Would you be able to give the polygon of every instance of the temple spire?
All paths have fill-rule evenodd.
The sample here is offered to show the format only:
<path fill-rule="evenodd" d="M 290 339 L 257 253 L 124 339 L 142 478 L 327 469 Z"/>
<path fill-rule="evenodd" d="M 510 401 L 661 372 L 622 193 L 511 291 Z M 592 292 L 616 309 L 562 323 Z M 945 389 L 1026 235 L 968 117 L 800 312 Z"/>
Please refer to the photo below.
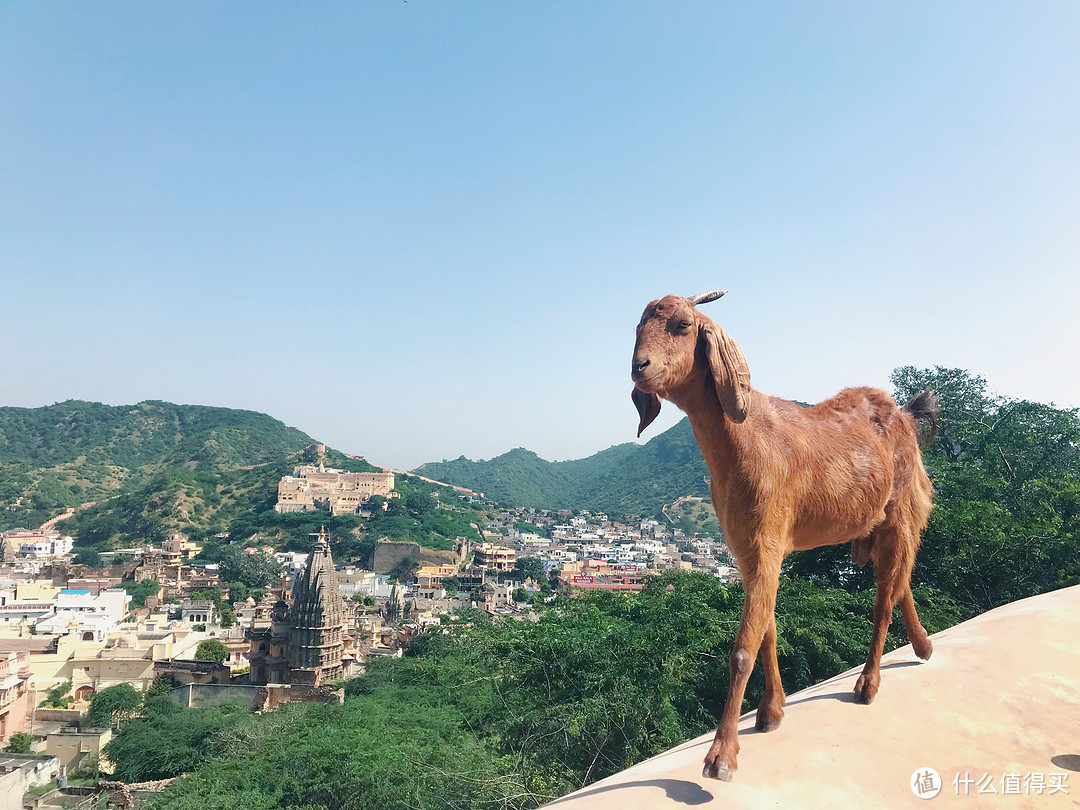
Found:
<path fill-rule="evenodd" d="M 301 680 L 317 683 L 323 680 L 333 680 L 341 677 L 341 657 L 343 648 L 344 604 L 340 594 L 327 534 L 323 525 L 318 533 L 313 533 L 313 547 L 304 570 L 298 575 L 294 584 L 290 614 L 292 625 L 290 636 L 290 656 L 294 682 Z M 305 672 L 306 677 L 297 678 L 297 670 Z"/>

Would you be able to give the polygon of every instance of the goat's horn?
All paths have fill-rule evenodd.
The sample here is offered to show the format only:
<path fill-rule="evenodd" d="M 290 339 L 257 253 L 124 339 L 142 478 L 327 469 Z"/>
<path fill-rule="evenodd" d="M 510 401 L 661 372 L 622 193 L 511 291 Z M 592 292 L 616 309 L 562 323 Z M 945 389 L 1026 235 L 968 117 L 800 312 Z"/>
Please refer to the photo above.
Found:
<path fill-rule="evenodd" d="M 729 290 L 716 290 L 699 294 L 690 298 L 691 302 L 696 306 L 696 305 L 713 301 L 723 296 Z"/>

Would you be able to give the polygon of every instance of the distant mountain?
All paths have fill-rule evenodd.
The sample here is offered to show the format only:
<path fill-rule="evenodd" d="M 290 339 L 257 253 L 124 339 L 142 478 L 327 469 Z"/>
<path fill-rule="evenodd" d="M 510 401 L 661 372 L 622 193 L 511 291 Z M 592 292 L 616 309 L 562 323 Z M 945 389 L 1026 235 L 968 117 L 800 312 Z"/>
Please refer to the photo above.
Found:
<path fill-rule="evenodd" d="M 69 401 L 39 408 L 0 407 L 0 529 L 16 526 L 34 527 L 68 507 L 133 492 L 159 489 L 161 479 L 202 478 L 228 472 L 239 474 L 245 466 L 284 463 L 285 457 L 315 443 L 310 436 L 269 416 L 252 411 L 148 401 L 129 406 L 110 406 L 91 402 Z"/>
<path fill-rule="evenodd" d="M 546 461 L 531 451 L 519 448 L 487 461 L 470 461 L 463 456 L 453 461 L 433 462 L 422 465 L 415 472 L 441 481 L 482 491 L 490 498 L 504 505 L 597 510 L 614 515 L 630 512 L 646 515 L 657 515 L 663 505 L 683 496 L 708 497 L 707 470 L 688 421 L 684 418 L 672 428 L 643 445 L 628 443 L 615 446 L 583 459 L 560 462 Z"/>

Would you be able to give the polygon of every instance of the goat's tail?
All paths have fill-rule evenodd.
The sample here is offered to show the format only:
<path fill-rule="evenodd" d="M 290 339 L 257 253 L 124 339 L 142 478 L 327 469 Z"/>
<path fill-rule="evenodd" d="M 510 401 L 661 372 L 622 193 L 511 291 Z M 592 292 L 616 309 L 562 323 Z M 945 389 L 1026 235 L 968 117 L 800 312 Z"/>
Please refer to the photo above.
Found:
<path fill-rule="evenodd" d="M 935 394 L 928 387 L 915 395 L 902 407 L 902 411 L 909 414 L 917 421 L 926 420 L 930 422 L 931 432 L 928 442 L 933 442 L 936 437 L 938 428 L 938 418 L 940 411 L 940 404 Z"/>

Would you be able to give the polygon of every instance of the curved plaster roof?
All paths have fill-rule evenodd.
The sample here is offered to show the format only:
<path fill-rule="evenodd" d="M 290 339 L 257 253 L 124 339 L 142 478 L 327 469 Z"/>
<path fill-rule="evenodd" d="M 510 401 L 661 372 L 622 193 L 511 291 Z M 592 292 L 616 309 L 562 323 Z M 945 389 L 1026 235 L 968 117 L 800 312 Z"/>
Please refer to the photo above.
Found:
<path fill-rule="evenodd" d="M 702 778 L 702 759 L 712 741 L 712 732 L 546 805 L 554 810 L 652 810 L 703 805 L 728 808 L 870 808 L 955 806 L 961 808 L 1080 808 L 1080 585 L 1010 603 L 933 636 L 934 652 L 930 662 L 919 662 L 909 645 L 883 656 L 881 688 L 872 706 L 853 703 L 852 694 L 861 666 L 788 697 L 784 722 L 769 734 L 754 732 L 754 711 L 741 717 L 739 768 L 730 784 Z M 934 768 L 941 778 L 941 793 L 927 800 L 916 796 L 910 785 L 914 772 Z M 1050 785 L 1061 780 L 1068 789 L 1050 794 Z M 1012 774 L 1018 774 L 1018 794 L 1004 793 L 1015 788 Z M 997 793 L 979 793 L 990 782 Z M 1033 791 L 1042 774 L 1043 792 Z"/>

